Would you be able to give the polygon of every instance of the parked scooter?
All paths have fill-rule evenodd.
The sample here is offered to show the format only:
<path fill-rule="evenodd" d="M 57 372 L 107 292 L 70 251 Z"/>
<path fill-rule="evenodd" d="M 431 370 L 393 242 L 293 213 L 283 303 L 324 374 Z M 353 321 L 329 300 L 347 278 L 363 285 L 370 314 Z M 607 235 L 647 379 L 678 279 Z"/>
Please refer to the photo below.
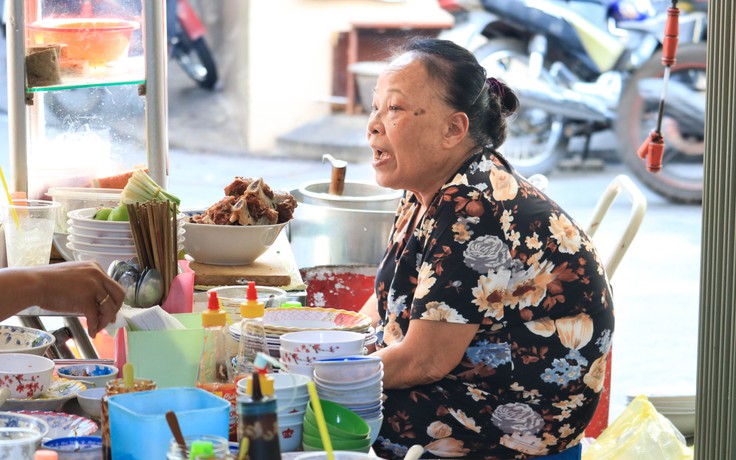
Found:
<path fill-rule="evenodd" d="M 636 152 L 653 127 L 656 118 L 661 94 L 663 70 L 660 50 L 667 8 L 672 1 L 656 0 L 481 0 L 482 9 L 493 17 L 482 28 L 460 21 L 458 26 L 478 30 L 485 42 L 478 46 L 478 36 L 458 43 L 471 49 L 490 75 L 504 79 L 518 92 L 522 106 L 519 116 L 510 126 L 511 134 L 501 150 L 524 175 L 550 172 L 567 153 L 569 138 L 583 134 L 588 141 L 594 132 L 614 128 L 618 138 L 620 156 L 638 178 L 654 191 L 673 201 L 682 202 L 700 202 L 702 195 L 706 52 L 706 3 L 702 1 L 680 2 L 680 38 L 676 65 L 672 67 L 663 128 L 667 140 L 662 170 L 656 174 L 650 174 Z M 587 159 L 589 142 L 586 142 L 583 157 Z M 463 6 L 473 5 L 472 0 L 462 0 Z"/>

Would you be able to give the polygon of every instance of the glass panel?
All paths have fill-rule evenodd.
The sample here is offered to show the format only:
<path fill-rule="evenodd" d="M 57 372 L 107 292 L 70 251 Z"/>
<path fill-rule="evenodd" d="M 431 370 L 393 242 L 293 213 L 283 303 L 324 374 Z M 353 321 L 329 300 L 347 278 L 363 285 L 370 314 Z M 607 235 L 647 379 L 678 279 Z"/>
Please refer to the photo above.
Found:
<path fill-rule="evenodd" d="M 36 83 L 27 91 L 47 91 L 66 88 L 78 88 L 96 85 L 114 85 L 141 84 L 144 80 L 142 0 L 41 0 L 37 3 L 33 1 L 26 1 L 26 37 L 27 55 L 43 47 L 53 47 L 58 50 L 61 84 Z"/>
<path fill-rule="evenodd" d="M 29 197 L 42 198 L 50 186 L 76 186 L 91 187 L 98 186 L 96 179 L 115 175 L 146 163 L 145 118 L 145 99 L 137 94 L 136 88 L 132 86 L 113 86 L 109 87 L 95 87 L 34 94 L 34 105 L 29 106 L 30 135 L 28 163 L 29 175 Z"/>

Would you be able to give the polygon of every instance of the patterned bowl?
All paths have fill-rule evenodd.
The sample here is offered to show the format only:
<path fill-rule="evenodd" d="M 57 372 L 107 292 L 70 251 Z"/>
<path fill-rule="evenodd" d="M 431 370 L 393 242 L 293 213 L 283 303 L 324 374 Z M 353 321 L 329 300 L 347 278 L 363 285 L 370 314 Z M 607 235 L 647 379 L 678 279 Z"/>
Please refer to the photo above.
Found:
<path fill-rule="evenodd" d="M 49 347 L 55 343 L 55 337 L 51 334 L 42 330 L 18 326 L 6 325 L 0 325 L 0 353 L 22 353 L 43 356 Z"/>
<path fill-rule="evenodd" d="M 37 432 L 39 440 L 47 435 L 50 429 L 48 425 L 44 420 L 31 416 L 14 412 L 0 412 L 0 433 L 3 433 L 6 428 L 16 428 L 27 429 L 31 431 Z"/>
<path fill-rule="evenodd" d="M 119 372 L 118 368 L 112 365 L 96 364 L 78 364 L 74 365 L 61 366 L 56 370 L 59 377 L 82 381 L 89 384 L 89 388 L 95 387 L 104 388 L 107 381 L 117 378 Z"/>
<path fill-rule="evenodd" d="M 50 383 L 54 368 L 54 362 L 47 358 L 30 354 L 16 353 L 6 353 L 0 360 L 0 388 L 7 388 L 10 392 L 9 398 L 28 399 L 37 397 L 46 390 Z"/>

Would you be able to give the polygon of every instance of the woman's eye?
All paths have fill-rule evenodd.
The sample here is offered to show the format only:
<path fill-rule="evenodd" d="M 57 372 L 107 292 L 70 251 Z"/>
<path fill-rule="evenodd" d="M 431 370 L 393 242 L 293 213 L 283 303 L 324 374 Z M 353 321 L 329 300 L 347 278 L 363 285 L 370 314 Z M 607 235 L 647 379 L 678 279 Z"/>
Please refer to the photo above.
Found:
<path fill-rule="evenodd" d="M 400 109 L 400 107 L 395 105 L 390 105 L 389 108 L 389 110 L 394 111 L 396 111 Z"/>

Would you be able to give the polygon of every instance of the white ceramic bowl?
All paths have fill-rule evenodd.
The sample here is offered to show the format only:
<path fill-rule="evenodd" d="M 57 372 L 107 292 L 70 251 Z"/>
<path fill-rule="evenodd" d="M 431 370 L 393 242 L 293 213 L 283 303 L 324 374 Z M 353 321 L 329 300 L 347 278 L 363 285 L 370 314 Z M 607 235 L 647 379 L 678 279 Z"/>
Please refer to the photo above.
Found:
<path fill-rule="evenodd" d="M 26 327 L 9 325 L 0 325 L 0 353 L 23 353 L 43 356 L 49 347 L 55 343 L 55 337 L 51 334 L 45 331 Z"/>
<path fill-rule="evenodd" d="M 206 293 L 208 298 L 211 292 L 216 292 L 219 300 L 225 309 L 237 309 L 239 314 L 239 308 L 241 303 L 247 301 L 247 286 L 222 286 L 210 289 Z M 287 294 L 285 290 L 276 287 L 260 286 L 256 285 L 258 300 L 264 303 L 267 308 L 274 307 L 279 307 L 286 299 Z"/>
<path fill-rule="evenodd" d="M 311 380 L 313 373 L 313 366 L 307 366 L 292 364 L 291 365 L 281 362 L 281 363 L 286 369 L 289 373 L 296 374 L 307 377 Z"/>
<path fill-rule="evenodd" d="M 78 241 L 73 235 L 69 235 L 68 240 L 72 249 L 76 249 L 91 252 L 111 253 L 120 254 L 128 254 L 136 251 L 135 245 L 115 245 L 93 244 Z"/>
<path fill-rule="evenodd" d="M 313 379 L 318 386 L 336 391 L 349 391 L 372 387 L 374 387 L 380 384 L 384 375 L 383 369 L 370 378 L 354 382 L 340 382 L 336 383 L 322 380 L 318 374 L 318 368 L 313 365 L 314 371 Z"/>
<path fill-rule="evenodd" d="M 16 399 L 30 399 L 35 398 L 48 388 L 52 377 L 54 366 L 54 362 L 48 358 L 31 354 L 17 353 L 6 353 L 0 359 L 0 388 L 7 388 L 10 392 L 9 398 Z"/>
<path fill-rule="evenodd" d="M 120 247 L 123 246 L 135 246 L 134 238 L 130 237 L 110 237 L 88 236 L 76 234 L 69 234 L 67 240 L 72 241 L 76 244 L 97 245 Z"/>
<path fill-rule="evenodd" d="M 281 418 L 279 418 L 279 440 L 281 452 L 293 452 L 299 450 L 302 444 L 303 422 L 289 423 L 282 423 Z"/>
<path fill-rule="evenodd" d="M 363 345 L 365 334 L 349 331 L 337 331 L 324 330 L 320 331 L 303 331 L 287 333 L 280 336 L 280 345 L 285 351 L 303 353 L 308 353 L 316 357 L 322 358 L 341 357 L 352 355 L 358 355 L 362 353 Z"/>
<path fill-rule="evenodd" d="M 91 207 L 89 208 L 85 208 L 73 210 L 67 213 L 67 217 L 71 221 L 71 225 L 77 224 L 89 228 L 104 230 L 130 231 L 130 222 L 126 221 L 95 220 L 94 216 L 99 209 L 99 207 Z"/>
<path fill-rule="evenodd" d="M 352 383 L 361 382 L 375 376 L 382 370 L 383 366 L 381 359 L 375 356 L 346 356 L 344 357 L 321 359 L 313 363 L 318 378 L 328 383 Z"/>
<path fill-rule="evenodd" d="M 98 262 L 103 269 L 107 269 L 114 260 L 127 260 L 137 255 L 135 251 L 128 253 L 109 253 L 90 251 L 85 251 L 74 247 L 72 243 L 68 243 L 67 247 L 71 250 L 75 260 L 80 261 L 90 260 Z"/>
<path fill-rule="evenodd" d="M 40 418 L 14 412 L 0 412 L 0 434 L 3 433 L 3 428 L 26 428 L 37 433 L 39 440 L 44 437 L 49 433 L 50 428 L 47 422 Z"/>
<path fill-rule="evenodd" d="M 373 444 L 376 440 L 380 431 L 384 418 L 382 414 L 380 417 L 368 419 L 364 419 L 370 428 L 370 443 Z"/>
<path fill-rule="evenodd" d="M 88 388 L 105 388 L 106 382 L 117 378 L 118 372 L 118 368 L 112 365 L 96 364 L 76 364 L 57 367 L 57 373 L 59 377 L 88 382 Z"/>
<path fill-rule="evenodd" d="M 103 229 L 95 227 L 89 227 L 80 223 L 68 220 L 69 227 L 69 235 L 81 236 L 93 238 L 95 237 L 116 238 L 122 238 L 133 239 L 132 232 L 129 228 L 120 230 L 114 229 Z"/>
<path fill-rule="evenodd" d="M 77 398 L 79 405 L 85 413 L 91 417 L 99 420 L 101 417 L 101 401 L 106 392 L 106 387 L 102 387 L 92 388 L 81 391 L 77 394 Z"/>
<path fill-rule="evenodd" d="M 188 222 L 184 224 L 185 234 L 183 246 L 186 253 L 199 263 L 222 265 L 245 265 L 253 263 L 256 259 L 265 253 L 274 242 L 287 223 L 268 225 L 253 225 L 249 226 L 231 225 L 197 224 Z"/>

